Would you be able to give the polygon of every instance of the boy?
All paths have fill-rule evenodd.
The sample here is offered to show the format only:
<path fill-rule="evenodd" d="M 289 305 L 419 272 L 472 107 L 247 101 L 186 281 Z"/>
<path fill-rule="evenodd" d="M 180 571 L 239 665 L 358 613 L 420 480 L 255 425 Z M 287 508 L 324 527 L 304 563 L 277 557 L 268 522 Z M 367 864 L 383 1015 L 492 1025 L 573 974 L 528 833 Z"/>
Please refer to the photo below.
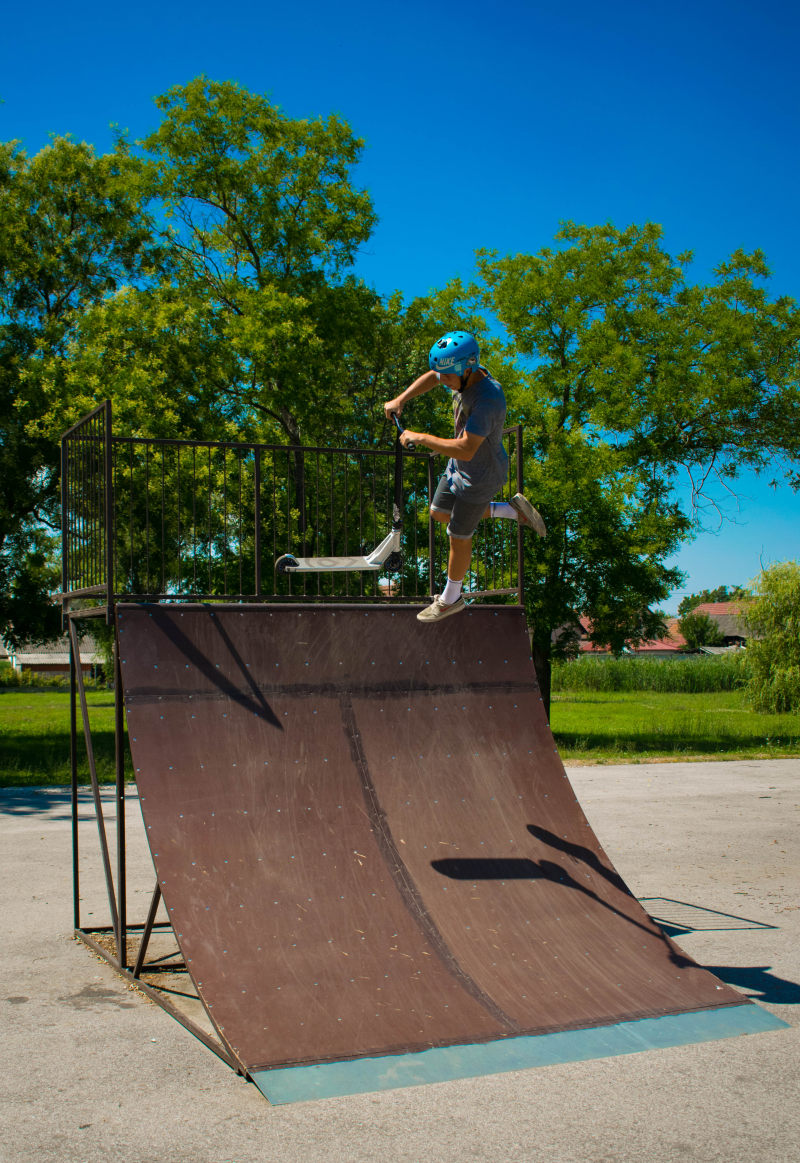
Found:
<path fill-rule="evenodd" d="M 412 442 L 417 446 L 450 458 L 445 473 L 440 480 L 430 506 L 432 518 L 446 524 L 450 547 L 446 587 L 417 617 L 424 622 L 438 621 L 466 608 L 460 591 L 471 560 L 472 538 L 482 517 L 504 517 L 517 520 L 543 537 L 547 531 L 540 515 L 522 494 L 516 494 L 509 503 L 491 501 L 508 477 L 508 459 L 502 441 L 506 412 L 506 402 L 500 385 L 479 362 L 479 347 L 475 337 L 461 330 L 443 335 L 432 347 L 429 356 L 429 371 L 419 377 L 397 397 L 383 405 L 386 416 L 399 415 L 410 400 L 427 392 L 440 383 L 453 393 L 454 437 L 448 440 L 431 434 L 407 430 L 399 437 L 404 445 Z"/>

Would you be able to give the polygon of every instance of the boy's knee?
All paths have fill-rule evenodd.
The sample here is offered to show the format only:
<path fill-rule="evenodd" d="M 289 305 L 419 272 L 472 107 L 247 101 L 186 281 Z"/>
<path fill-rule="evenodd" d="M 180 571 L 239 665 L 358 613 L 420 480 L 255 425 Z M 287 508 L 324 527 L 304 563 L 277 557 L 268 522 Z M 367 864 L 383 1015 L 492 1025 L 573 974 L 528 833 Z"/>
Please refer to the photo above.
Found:
<path fill-rule="evenodd" d="M 441 523 L 448 524 L 450 517 L 450 513 L 442 510 L 434 509 L 429 510 L 432 519 Z"/>

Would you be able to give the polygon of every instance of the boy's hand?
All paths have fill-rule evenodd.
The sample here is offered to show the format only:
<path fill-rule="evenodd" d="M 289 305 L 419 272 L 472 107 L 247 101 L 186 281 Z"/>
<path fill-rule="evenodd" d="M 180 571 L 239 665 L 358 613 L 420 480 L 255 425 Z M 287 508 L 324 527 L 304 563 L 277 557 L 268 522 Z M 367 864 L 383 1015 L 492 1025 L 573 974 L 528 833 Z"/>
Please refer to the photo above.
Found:
<path fill-rule="evenodd" d="M 385 417 L 390 420 L 391 420 L 393 412 L 399 417 L 401 414 L 403 409 L 403 405 L 399 398 L 399 397 L 384 403 L 384 409 Z"/>

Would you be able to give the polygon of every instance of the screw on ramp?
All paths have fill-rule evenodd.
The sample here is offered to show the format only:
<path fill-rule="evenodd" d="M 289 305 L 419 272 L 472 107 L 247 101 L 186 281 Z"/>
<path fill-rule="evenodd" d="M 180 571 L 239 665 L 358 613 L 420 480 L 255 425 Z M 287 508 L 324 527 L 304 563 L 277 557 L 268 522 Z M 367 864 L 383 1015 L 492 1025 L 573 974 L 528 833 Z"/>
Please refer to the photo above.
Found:
<path fill-rule="evenodd" d="M 740 1015 L 762 1012 L 686 957 L 637 903 L 606 857 L 577 802 L 553 742 L 532 668 L 523 610 L 516 607 L 473 608 L 436 626 L 420 624 L 412 607 L 122 605 L 118 609 L 120 655 L 131 748 L 147 834 L 169 917 L 197 991 L 224 1045 L 273 1102 L 516 1067 L 529 1061 L 519 1048 L 564 1033 L 596 1040 L 610 1054 L 608 1027 L 638 1031 L 632 1048 L 665 1043 L 664 1027 L 648 1041 L 643 1032 L 660 1018 L 736 1009 L 739 1032 L 767 1027 Z M 319 1082 L 327 1066 L 351 1069 L 350 1080 Z M 679 1042 L 718 1036 L 686 1029 Z M 308 1088 L 283 1085 L 311 1070 Z M 414 1070 L 433 1053 L 433 1073 Z"/>

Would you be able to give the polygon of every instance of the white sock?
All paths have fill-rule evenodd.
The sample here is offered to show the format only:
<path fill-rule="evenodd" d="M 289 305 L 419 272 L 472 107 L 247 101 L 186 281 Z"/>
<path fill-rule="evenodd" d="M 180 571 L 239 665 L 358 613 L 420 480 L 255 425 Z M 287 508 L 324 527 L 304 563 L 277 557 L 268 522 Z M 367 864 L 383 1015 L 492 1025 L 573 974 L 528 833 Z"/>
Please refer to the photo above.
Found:
<path fill-rule="evenodd" d="M 446 585 L 441 595 L 441 599 L 442 603 L 448 605 L 453 604 L 458 600 L 461 595 L 463 581 L 454 581 L 448 577 Z"/>
<path fill-rule="evenodd" d="M 491 502 L 490 505 L 491 518 L 502 518 L 518 520 L 518 512 L 507 502 Z"/>

